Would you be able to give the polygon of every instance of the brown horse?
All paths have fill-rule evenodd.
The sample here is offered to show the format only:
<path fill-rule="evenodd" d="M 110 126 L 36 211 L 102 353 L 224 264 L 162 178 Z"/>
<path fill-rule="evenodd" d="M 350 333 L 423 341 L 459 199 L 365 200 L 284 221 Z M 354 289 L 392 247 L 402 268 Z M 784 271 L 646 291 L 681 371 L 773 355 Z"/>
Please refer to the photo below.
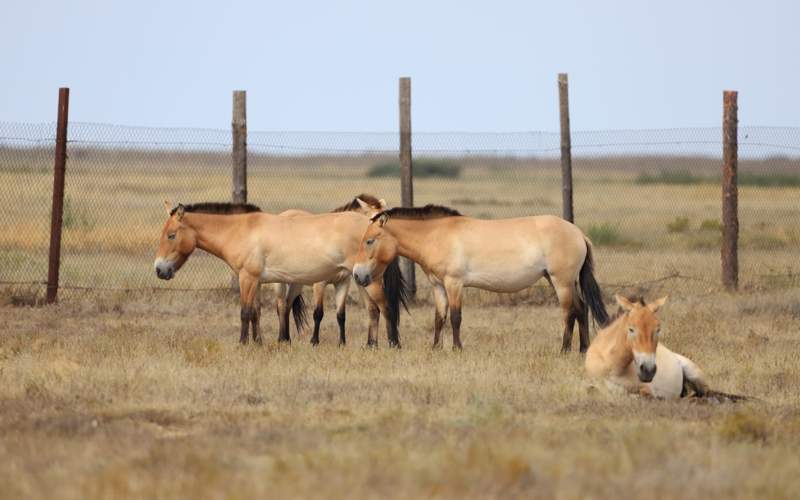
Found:
<path fill-rule="evenodd" d="M 661 332 L 661 323 L 656 314 L 666 301 L 666 296 L 648 304 L 642 299 L 632 301 L 617 295 L 616 300 L 620 307 L 620 314 L 606 327 L 599 331 L 589 348 L 585 360 L 585 369 L 591 378 L 605 381 L 609 389 L 651 397 L 670 399 L 688 396 L 701 397 L 712 397 L 733 401 L 749 399 L 745 396 L 729 394 L 710 390 L 705 375 L 699 367 L 689 359 L 668 349 L 660 340 Z"/>
<path fill-rule="evenodd" d="M 449 308 L 454 348 L 461 349 L 460 330 L 463 287 L 474 287 L 497 292 L 516 292 L 532 285 L 544 275 L 556 291 L 563 313 L 563 334 L 562 351 L 569 351 L 575 320 L 579 323 L 581 352 L 589 346 L 589 308 L 601 326 L 608 320 L 600 289 L 593 275 L 592 247 L 589 241 L 576 226 L 558 217 L 548 215 L 510 219 L 483 220 L 466 217 L 447 207 L 429 205 L 421 208 L 393 208 L 375 214 L 362 238 L 353 273 L 357 284 L 367 286 L 382 275 L 387 264 L 400 255 L 417 262 L 432 282 L 436 307 L 433 347 L 441 347 L 440 333 Z"/>
<path fill-rule="evenodd" d="M 352 211 L 369 216 L 386 208 L 386 202 L 382 199 L 378 199 L 370 194 L 362 193 L 349 202 L 332 210 L 331 213 Z M 346 311 L 346 301 L 351 279 L 349 275 L 339 282 L 330 282 L 334 286 L 337 315 L 340 337 L 340 345 L 344 345 L 346 341 L 345 329 Z M 314 328 L 310 341 L 314 345 L 319 344 L 319 335 L 320 325 L 324 315 L 324 296 L 325 288 L 328 282 L 321 282 L 313 284 L 313 294 L 315 307 L 313 312 Z M 292 304 L 292 310 L 299 333 L 305 322 L 305 311 L 300 302 L 296 302 L 303 297 L 299 295 Z M 293 217 L 314 215 L 310 212 L 299 209 L 291 209 L 280 213 L 279 216 Z M 283 300 L 283 294 L 278 293 L 278 310 L 287 305 L 279 303 Z"/>
<path fill-rule="evenodd" d="M 296 217 L 284 217 L 261 212 L 257 206 L 210 203 L 172 207 L 165 202 L 168 218 L 163 227 L 155 262 L 156 275 L 162 279 L 171 279 L 197 247 L 224 260 L 239 276 L 241 312 L 241 329 L 240 342 L 246 343 L 251 329 L 254 342 L 260 342 L 259 328 L 260 310 L 258 291 L 260 282 L 286 284 L 283 304 L 292 304 L 304 285 L 322 282 L 341 282 L 350 276 L 360 238 L 369 223 L 369 218 L 359 213 L 346 212 Z M 383 280 L 364 290 L 369 312 L 368 346 L 377 346 L 377 329 L 380 316 L 384 315 L 390 346 L 400 347 L 398 327 L 400 305 L 405 303 L 405 286 L 396 264 Z M 288 324 L 289 312 L 286 306 L 280 312 L 279 341 L 290 341 Z"/>

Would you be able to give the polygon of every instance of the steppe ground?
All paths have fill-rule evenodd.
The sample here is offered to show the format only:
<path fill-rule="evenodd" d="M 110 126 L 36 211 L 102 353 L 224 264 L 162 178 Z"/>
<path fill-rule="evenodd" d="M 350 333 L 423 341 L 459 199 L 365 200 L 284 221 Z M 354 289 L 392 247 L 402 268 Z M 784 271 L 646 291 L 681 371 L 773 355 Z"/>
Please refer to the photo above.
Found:
<path fill-rule="evenodd" d="M 364 310 L 355 304 L 349 308 L 349 345 L 339 349 L 332 309 L 323 323 L 322 345 L 313 349 L 303 337 L 288 346 L 277 346 L 270 308 L 265 306 L 265 346 L 237 346 L 238 311 L 235 299 L 226 293 L 122 293 L 72 296 L 53 308 L 0 307 L 0 409 L 0 497 L 5 498 L 420 498 L 540 498 L 708 498 L 795 498 L 800 488 L 800 409 L 797 334 L 800 324 L 800 292 L 796 289 L 748 292 L 733 296 L 720 291 L 693 298 L 663 287 L 675 297 L 664 309 L 664 343 L 701 363 L 717 389 L 760 397 L 763 403 L 713 404 L 691 401 L 655 401 L 591 393 L 585 388 L 581 354 L 560 355 L 557 307 L 529 298 L 508 306 L 471 294 L 464 312 L 464 352 L 430 350 L 431 305 L 418 304 L 402 319 L 402 351 L 388 349 L 383 336 L 379 350 L 364 349 Z"/>
<path fill-rule="evenodd" d="M 61 303 L 41 308 L 41 285 L 5 285 L 0 292 L 0 498 L 420 498 L 623 498 L 796 498 L 800 489 L 800 350 L 800 285 L 796 247 L 800 240 L 799 187 L 744 187 L 740 190 L 742 290 L 730 295 L 719 287 L 719 187 L 709 183 L 639 184 L 636 159 L 616 169 L 607 164 L 576 171 L 576 218 L 596 240 L 597 272 L 611 309 L 611 293 L 671 295 L 662 313 L 665 343 L 703 366 L 716 389 L 759 397 L 760 403 L 718 404 L 695 401 L 652 401 L 587 391 L 580 353 L 560 354 L 560 313 L 544 284 L 511 297 L 470 290 L 464 303 L 463 352 L 444 351 L 431 351 L 432 309 L 428 285 L 420 278 L 419 300 L 401 320 L 402 350 L 389 350 L 383 334 L 379 350 L 365 350 L 365 310 L 354 301 L 348 309 L 349 345 L 339 349 L 330 295 L 319 348 L 296 336 L 291 346 L 277 346 L 270 287 L 264 287 L 263 346 L 238 346 L 238 300 L 226 291 L 181 291 L 174 288 L 218 288 L 227 282 L 228 270 L 212 257 L 193 256 L 174 281 L 164 285 L 153 278 L 152 256 L 163 219 L 162 199 L 187 202 L 227 199 L 230 173 L 209 165 L 141 165 L 129 158 L 123 170 L 84 161 L 75 153 L 67 182 L 68 222 L 65 228 L 62 279 Z M 457 180 L 418 179 L 416 203 L 439 202 L 485 218 L 559 211 L 558 164 L 540 168 L 473 165 Z M 0 278 L 9 281 L 39 281 L 45 277 L 50 176 L 39 167 L 22 164 L 0 169 Z M 293 165 L 253 166 L 250 198 L 272 212 L 295 206 L 322 212 L 365 190 L 397 203 L 397 180 L 364 177 L 369 160 L 350 167 L 319 165 L 313 176 Z M 157 290 L 81 290 L 73 287 L 139 288 L 164 287 Z M 657 172 L 669 159 L 648 166 Z"/>

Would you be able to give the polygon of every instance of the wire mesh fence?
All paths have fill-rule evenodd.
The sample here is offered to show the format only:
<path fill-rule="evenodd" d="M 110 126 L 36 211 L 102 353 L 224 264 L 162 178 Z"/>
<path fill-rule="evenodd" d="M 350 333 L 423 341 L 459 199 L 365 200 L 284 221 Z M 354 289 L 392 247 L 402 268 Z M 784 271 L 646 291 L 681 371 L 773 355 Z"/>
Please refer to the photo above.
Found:
<path fill-rule="evenodd" d="M 229 130 L 162 129 L 71 123 L 69 129 L 61 273 L 61 287 L 129 289 L 165 288 L 196 289 L 225 287 L 231 279 L 224 262 L 197 251 L 174 281 L 158 281 L 151 264 L 165 216 L 163 201 L 188 203 L 231 200 L 231 134 Z M 572 139 L 575 219 L 595 243 L 600 281 L 617 283 L 652 280 L 678 273 L 712 283 L 719 281 L 721 129 L 717 128 L 689 129 L 573 132 Z M 467 215 L 486 218 L 562 213 L 558 133 L 415 133 L 413 137 L 415 203 L 449 205 Z M 397 133 L 249 132 L 248 137 L 248 199 L 270 213 L 297 207 L 320 213 L 340 205 L 362 192 L 372 193 L 396 206 L 400 201 Z M 800 270 L 795 251 L 800 238 L 800 128 L 739 127 L 740 268 L 743 283 L 791 280 Z M 0 282 L 39 284 L 46 280 L 50 219 L 55 125 L 0 123 Z"/>

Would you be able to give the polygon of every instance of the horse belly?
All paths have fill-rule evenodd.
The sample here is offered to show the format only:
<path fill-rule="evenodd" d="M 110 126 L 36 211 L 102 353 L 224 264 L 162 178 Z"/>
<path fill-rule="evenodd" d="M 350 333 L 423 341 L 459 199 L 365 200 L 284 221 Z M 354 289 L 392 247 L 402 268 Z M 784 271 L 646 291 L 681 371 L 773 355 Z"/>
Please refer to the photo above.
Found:
<path fill-rule="evenodd" d="M 500 265 L 491 270 L 484 270 L 478 269 L 470 270 L 464 280 L 464 285 L 468 287 L 473 287 L 487 290 L 495 292 L 517 292 L 529 287 L 539 280 L 543 275 L 543 270 L 534 268 L 530 266 L 510 266 Z"/>
<path fill-rule="evenodd" d="M 349 271 L 331 263 L 319 261 L 315 262 L 309 260 L 302 263 L 296 263 L 293 265 L 266 264 L 262 272 L 261 279 L 264 282 L 298 283 L 306 285 L 311 285 L 318 282 L 337 282 L 349 276 Z"/>

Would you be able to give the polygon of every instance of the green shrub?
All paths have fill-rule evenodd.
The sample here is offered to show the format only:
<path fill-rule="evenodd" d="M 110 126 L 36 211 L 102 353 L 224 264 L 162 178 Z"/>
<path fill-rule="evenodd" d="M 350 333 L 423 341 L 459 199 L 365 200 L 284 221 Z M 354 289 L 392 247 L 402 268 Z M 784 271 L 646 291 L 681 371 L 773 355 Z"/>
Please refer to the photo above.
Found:
<path fill-rule="evenodd" d="M 796 175 L 783 173 L 765 174 L 759 174 L 747 172 L 742 172 L 738 174 L 738 185 L 743 186 L 768 187 L 800 187 L 800 175 Z"/>
<path fill-rule="evenodd" d="M 430 178 L 434 177 L 443 178 L 456 178 L 460 177 L 461 169 L 460 165 L 452 161 L 447 160 L 425 159 L 421 159 L 413 161 L 413 174 L 415 178 Z M 399 177 L 400 173 L 400 167 L 398 162 L 386 162 L 372 166 L 367 173 L 367 177 Z"/>
<path fill-rule="evenodd" d="M 673 233 L 682 233 L 686 232 L 689 228 L 690 224 L 689 218 L 684 216 L 680 216 L 675 218 L 672 222 L 667 223 L 667 228 L 668 232 Z"/>
<path fill-rule="evenodd" d="M 722 224 L 718 220 L 714 219 L 707 219 L 702 221 L 699 228 L 701 231 L 718 232 L 722 232 Z"/>
<path fill-rule="evenodd" d="M 642 184 L 646 185 L 653 184 L 682 185 L 690 185 L 708 182 L 709 178 L 700 177 L 696 176 L 690 172 L 686 171 L 666 171 L 662 170 L 658 174 L 654 175 L 647 173 L 640 173 L 636 180 L 636 184 Z"/>
<path fill-rule="evenodd" d="M 591 225 L 587 231 L 587 235 L 593 244 L 600 246 L 612 246 L 625 244 L 626 242 L 617 228 L 608 223 L 604 223 L 599 225 Z"/>

